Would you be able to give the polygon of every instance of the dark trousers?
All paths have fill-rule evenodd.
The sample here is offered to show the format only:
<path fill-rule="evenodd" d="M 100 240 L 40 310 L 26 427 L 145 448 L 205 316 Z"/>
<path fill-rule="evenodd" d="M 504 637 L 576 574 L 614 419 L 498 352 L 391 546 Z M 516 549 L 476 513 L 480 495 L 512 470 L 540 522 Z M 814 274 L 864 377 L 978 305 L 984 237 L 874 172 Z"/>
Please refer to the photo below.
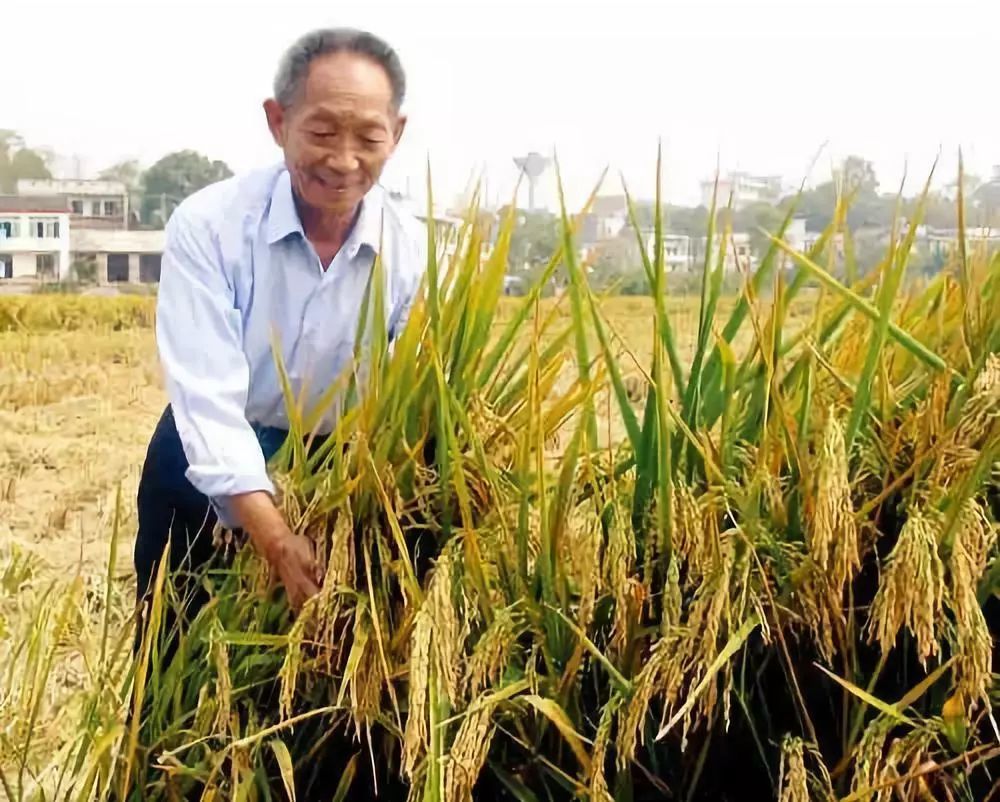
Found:
<path fill-rule="evenodd" d="M 168 404 L 155 429 L 148 447 L 137 494 L 138 530 L 134 553 L 134 563 L 137 580 L 137 598 L 140 608 L 150 593 L 159 563 L 170 539 L 169 568 L 185 613 L 192 616 L 206 600 L 206 593 L 195 579 L 219 553 L 213 544 L 213 533 L 218 520 L 207 497 L 195 488 L 185 476 L 189 464 L 185 456 L 171 408 Z M 266 427 L 255 427 L 265 458 L 270 459 L 284 441 L 288 432 Z M 137 634 L 137 644 L 141 639 L 141 625 Z"/>

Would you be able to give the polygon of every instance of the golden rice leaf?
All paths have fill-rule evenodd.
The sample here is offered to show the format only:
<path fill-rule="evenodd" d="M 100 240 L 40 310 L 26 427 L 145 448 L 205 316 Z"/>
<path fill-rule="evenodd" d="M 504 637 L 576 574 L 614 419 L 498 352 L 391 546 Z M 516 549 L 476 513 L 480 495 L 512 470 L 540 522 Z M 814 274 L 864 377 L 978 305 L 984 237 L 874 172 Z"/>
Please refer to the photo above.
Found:
<path fill-rule="evenodd" d="M 565 740 L 586 773 L 590 773 L 590 760 L 582 745 L 590 742 L 578 733 L 563 709 L 555 701 L 531 694 L 522 698 L 555 725 Z"/>
<path fill-rule="evenodd" d="M 281 739 L 274 739 L 269 743 L 277 761 L 281 775 L 282 781 L 290 802 L 296 802 L 293 760 L 287 747 Z"/>
<path fill-rule="evenodd" d="M 917 727 L 917 722 L 907 716 L 895 705 L 883 701 L 847 680 L 842 678 L 831 672 L 818 663 L 813 663 L 817 668 L 862 701 L 897 721 Z"/>

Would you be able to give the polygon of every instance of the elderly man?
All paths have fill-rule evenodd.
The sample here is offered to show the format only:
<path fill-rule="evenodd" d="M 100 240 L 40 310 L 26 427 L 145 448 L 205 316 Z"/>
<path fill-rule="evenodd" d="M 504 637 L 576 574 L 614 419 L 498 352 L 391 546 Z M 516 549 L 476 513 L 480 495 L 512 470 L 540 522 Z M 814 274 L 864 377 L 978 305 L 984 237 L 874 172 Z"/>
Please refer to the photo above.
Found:
<path fill-rule="evenodd" d="M 273 97 L 264 103 L 267 125 L 284 155 L 283 164 L 211 185 L 185 200 L 169 219 L 158 304 L 156 336 L 170 402 L 152 436 L 138 489 L 138 535 L 134 554 L 140 601 L 148 591 L 169 537 L 173 571 L 196 570 L 212 556 L 215 521 L 247 533 L 254 547 L 269 561 L 296 608 L 317 591 L 321 578 L 308 540 L 292 532 L 274 502 L 265 463 L 282 443 L 288 424 L 272 351 L 272 330 L 276 335 L 294 390 L 309 402 L 317 399 L 350 359 L 364 291 L 377 254 L 385 266 L 388 325 L 392 336 L 401 330 L 422 276 L 426 241 L 423 226 L 391 202 L 378 184 L 381 171 L 403 135 L 405 76 L 397 55 L 387 44 L 369 33 L 339 28 L 308 33 L 287 51 L 277 72 Z"/>

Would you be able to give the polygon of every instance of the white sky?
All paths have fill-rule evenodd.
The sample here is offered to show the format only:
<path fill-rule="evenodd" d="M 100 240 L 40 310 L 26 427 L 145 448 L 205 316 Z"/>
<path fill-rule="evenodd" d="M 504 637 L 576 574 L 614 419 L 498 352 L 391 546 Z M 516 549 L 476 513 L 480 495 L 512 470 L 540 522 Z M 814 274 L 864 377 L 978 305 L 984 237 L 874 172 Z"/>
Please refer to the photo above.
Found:
<path fill-rule="evenodd" d="M 853 151 L 874 160 L 884 190 L 894 189 L 908 163 L 912 184 L 924 178 L 940 149 L 940 184 L 955 177 L 957 147 L 964 148 L 968 170 L 985 176 L 1000 159 L 1000 104 L 997 93 L 1000 0 L 456 0 L 324 0 L 135 0 L 115 3 L 98 0 L 0 0 L 0 127 L 18 129 L 30 143 L 81 156 L 86 171 L 132 156 L 147 165 L 170 150 L 191 147 L 243 170 L 278 158 L 260 109 L 282 50 L 301 32 L 323 25 L 354 25 L 380 34 L 396 47 L 408 72 L 410 127 L 385 176 L 385 184 L 421 193 L 429 154 L 437 197 L 451 200 L 475 169 L 486 169 L 489 197 L 508 198 L 517 174 L 510 157 L 531 149 L 558 152 L 571 204 L 579 203 L 606 163 L 623 172 L 637 195 L 652 195 L 657 138 L 664 140 L 666 197 L 681 202 L 697 202 L 699 180 L 713 173 L 718 155 L 722 168 L 779 174 L 798 184 L 820 146 L 826 145 L 811 178 L 824 181 L 833 161 Z M 552 202 L 551 186 L 540 199 Z"/>

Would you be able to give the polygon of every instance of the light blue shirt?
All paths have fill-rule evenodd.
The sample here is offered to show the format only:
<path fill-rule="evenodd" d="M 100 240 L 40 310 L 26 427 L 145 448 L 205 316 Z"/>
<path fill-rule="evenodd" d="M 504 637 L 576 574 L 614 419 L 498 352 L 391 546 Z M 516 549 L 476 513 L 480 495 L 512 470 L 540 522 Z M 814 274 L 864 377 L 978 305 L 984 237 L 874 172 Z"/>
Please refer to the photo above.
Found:
<path fill-rule="evenodd" d="M 376 186 L 368 193 L 348 239 L 325 271 L 313 246 L 307 241 L 294 203 L 289 173 L 280 165 L 211 185 L 186 199 L 172 215 L 167 226 L 157 307 L 156 336 L 166 387 L 189 468 L 186 478 L 212 501 L 224 524 L 236 525 L 227 514 L 227 496 L 273 489 L 253 424 L 288 429 L 288 419 L 272 349 L 272 333 L 276 334 L 294 394 L 308 410 L 351 361 L 363 298 L 376 253 L 381 253 L 385 279 L 386 317 L 391 337 L 402 329 L 426 267 L 426 228 Z M 319 432 L 331 431 L 337 413 L 329 410 Z"/>

